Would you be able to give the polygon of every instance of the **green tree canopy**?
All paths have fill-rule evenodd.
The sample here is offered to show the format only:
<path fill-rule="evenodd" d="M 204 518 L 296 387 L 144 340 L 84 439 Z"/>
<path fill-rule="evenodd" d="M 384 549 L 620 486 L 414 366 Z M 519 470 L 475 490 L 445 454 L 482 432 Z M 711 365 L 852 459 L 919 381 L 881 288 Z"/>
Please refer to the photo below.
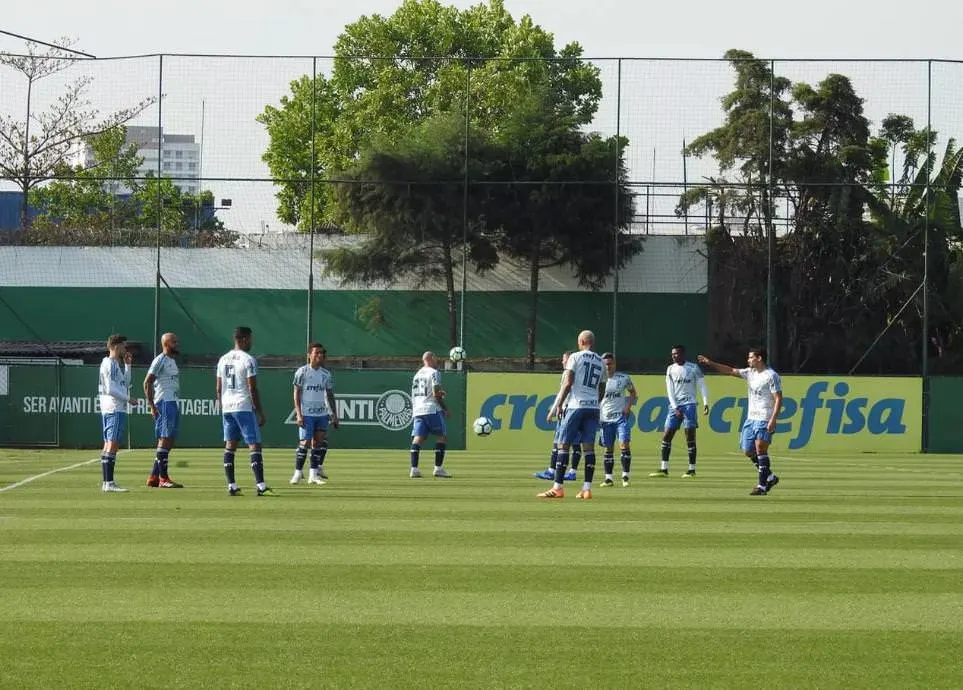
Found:
<path fill-rule="evenodd" d="M 291 83 L 291 93 L 281 99 L 279 106 L 269 105 L 258 118 L 268 132 L 271 141 L 263 156 L 278 184 L 279 219 L 304 229 L 313 217 L 315 226 L 330 222 L 350 224 L 350 218 L 340 211 L 331 185 L 321 184 L 311 194 L 310 181 L 331 178 L 350 167 L 374 136 L 398 136 L 412 125 L 438 113 L 467 113 L 471 128 L 496 132 L 514 104 L 537 87 L 550 86 L 565 103 L 574 123 L 584 126 L 591 122 L 603 93 L 598 68 L 581 60 L 582 48 L 575 42 L 556 50 L 553 37 L 527 16 L 517 21 L 507 11 L 502 0 L 493 0 L 462 10 L 432 0 L 405 0 L 391 16 L 368 15 L 345 27 L 336 44 L 332 73 L 305 76 Z"/>

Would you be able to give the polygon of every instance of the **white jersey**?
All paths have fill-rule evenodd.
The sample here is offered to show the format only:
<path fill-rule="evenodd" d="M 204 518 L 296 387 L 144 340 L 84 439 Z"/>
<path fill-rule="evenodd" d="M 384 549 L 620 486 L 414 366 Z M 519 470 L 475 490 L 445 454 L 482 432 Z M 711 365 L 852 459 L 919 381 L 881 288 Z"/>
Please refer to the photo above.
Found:
<path fill-rule="evenodd" d="M 253 411 L 253 399 L 247 379 L 257 376 L 257 363 L 255 358 L 243 350 L 235 349 L 222 356 L 218 362 L 216 372 L 221 384 L 221 403 L 222 413 L 229 413 L 245 411 Z"/>
<path fill-rule="evenodd" d="M 623 372 L 616 372 L 607 381 L 604 395 L 601 405 L 601 422 L 613 422 L 620 421 L 623 417 L 626 401 L 626 395 L 629 390 L 634 390 L 634 386 L 629 375 Z"/>
<path fill-rule="evenodd" d="M 295 373 L 293 385 L 301 390 L 301 407 L 303 416 L 322 417 L 330 414 L 327 398 L 328 391 L 333 390 L 333 378 L 330 372 L 322 367 L 315 369 L 306 364 L 299 368 Z"/>
<path fill-rule="evenodd" d="M 98 387 L 99 400 L 101 412 L 105 414 L 117 412 L 126 412 L 130 394 L 129 389 L 131 381 L 131 366 L 109 357 L 105 357 L 100 365 Z"/>
<path fill-rule="evenodd" d="M 413 377 L 411 394 L 412 402 L 412 416 L 421 416 L 433 414 L 439 412 L 441 408 L 435 396 L 435 390 L 441 386 L 441 375 L 436 369 L 425 366 L 418 370 Z"/>
<path fill-rule="evenodd" d="M 571 409 L 598 409 L 600 405 L 599 398 L 599 385 L 607 380 L 606 368 L 599 354 L 589 350 L 575 352 L 568 357 L 565 370 L 573 372 L 572 384 L 566 406 Z"/>
<path fill-rule="evenodd" d="M 154 402 L 158 403 L 164 401 L 177 401 L 179 396 L 179 369 L 174 359 L 162 353 L 153 360 L 147 373 L 156 377 L 153 384 Z"/>
<path fill-rule="evenodd" d="M 666 377 L 666 386 L 670 409 L 673 410 L 684 405 L 696 404 L 696 386 L 699 386 L 704 405 L 708 405 L 708 393 L 704 373 L 698 365 L 689 360 L 680 365 L 673 363 L 667 368 Z"/>
<path fill-rule="evenodd" d="M 774 409 L 775 399 L 775 394 L 782 392 L 780 375 L 771 368 L 768 367 L 762 371 L 758 371 L 752 368 L 745 368 L 737 370 L 740 377 L 746 379 L 748 386 L 748 402 L 747 419 L 754 421 L 768 421 Z"/>

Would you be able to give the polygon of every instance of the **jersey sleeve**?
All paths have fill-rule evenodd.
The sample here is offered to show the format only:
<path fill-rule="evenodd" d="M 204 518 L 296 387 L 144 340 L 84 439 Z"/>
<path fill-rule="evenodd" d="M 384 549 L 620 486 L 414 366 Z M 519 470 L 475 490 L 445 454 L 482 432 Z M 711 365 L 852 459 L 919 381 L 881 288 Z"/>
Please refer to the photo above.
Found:
<path fill-rule="evenodd" d="M 440 371 L 434 370 L 431 375 L 431 382 L 434 389 L 441 388 L 441 376 Z"/>
<path fill-rule="evenodd" d="M 303 367 L 296 370 L 293 380 L 293 386 L 300 388 L 303 387 L 304 375 L 304 371 Z"/>
<path fill-rule="evenodd" d="M 148 370 L 148 375 L 152 375 L 156 378 L 160 375 L 162 367 L 162 356 L 160 355 L 155 357 L 150 366 Z"/>
<path fill-rule="evenodd" d="M 736 370 L 737 375 L 744 379 L 748 379 L 748 376 L 751 370 L 750 368 L 743 368 Z"/>
<path fill-rule="evenodd" d="M 769 389 L 773 394 L 782 392 L 781 378 L 779 374 L 773 371 L 769 383 Z"/>
<path fill-rule="evenodd" d="M 248 357 L 248 378 L 253 378 L 257 376 L 258 372 L 257 362 L 254 357 Z"/>
<path fill-rule="evenodd" d="M 570 355 L 567 359 L 565 367 L 565 371 L 570 371 L 574 373 L 576 364 L 580 358 L 581 354 L 580 352 L 575 352 Z M 563 378 L 564 381 L 564 375 Z"/>
<path fill-rule="evenodd" d="M 334 390 L 334 377 L 332 373 L 328 371 L 327 378 L 327 390 L 332 391 Z"/>

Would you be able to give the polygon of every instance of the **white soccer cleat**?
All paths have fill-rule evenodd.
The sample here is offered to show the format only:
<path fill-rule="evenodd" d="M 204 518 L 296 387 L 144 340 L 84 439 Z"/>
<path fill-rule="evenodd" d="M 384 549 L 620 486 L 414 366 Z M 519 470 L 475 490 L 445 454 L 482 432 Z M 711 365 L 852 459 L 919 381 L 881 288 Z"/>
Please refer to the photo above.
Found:
<path fill-rule="evenodd" d="M 438 467 L 433 472 L 433 476 L 437 478 L 450 478 L 453 476 L 442 468 Z"/>
<path fill-rule="evenodd" d="M 410 470 L 409 477 L 412 478 L 421 478 L 421 473 L 419 468 L 412 467 Z"/>
<path fill-rule="evenodd" d="M 103 492 L 108 493 L 124 493 L 128 492 L 128 489 L 120 487 L 116 483 L 112 482 L 108 482 L 103 485 Z"/>
<path fill-rule="evenodd" d="M 296 470 L 293 475 L 289 483 L 293 485 L 298 484 L 303 478 L 303 474 L 301 470 Z"/>
<path fill-rule="evenodd" d="M 308 480 L 308 484 L 317 485 L 325 485 L 327 481 L 319 476 L 311 476 Z"/>

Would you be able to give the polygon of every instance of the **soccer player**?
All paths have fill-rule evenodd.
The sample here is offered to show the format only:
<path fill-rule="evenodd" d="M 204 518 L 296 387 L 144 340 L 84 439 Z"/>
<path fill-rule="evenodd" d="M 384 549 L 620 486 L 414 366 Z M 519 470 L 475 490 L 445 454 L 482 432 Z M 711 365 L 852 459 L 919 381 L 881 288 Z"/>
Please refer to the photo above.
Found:
<path fill-rule="evenodd" d="M 550 458 L 550 464 L 548 468 L 534 474 L 535 478 L 546 480 L 554 480 L 556 463 L 558 454 L 560 420 L 556 424 L 556 430 L 553 442 Z M 577 477 L 577 470 L 581 456 L 580 453 L 580 445 L 581 439 L 579 438 L 573 442 L 574 447 L 573 449 L 571 462 L 572 468 L 566 474 L 564 478 L 567 481 L 574 481 Z M 561 364 L 564 372 L 568 358 L 572 353 L 569 351 L 564 351 L 561 357 Z M 565 405 L 563 401 L 562 411 L 564 415 Z"/>
<path fill-rule="evenodd" d="M 630 448 L 631 428 L 629 417 L 632 407 L 638 399 L 636 390 L 630 376 L 623 372 L 616 371 L 616 361 L 613 353 L 607 352 L 601 356 L 606 368 L 607 380 L 600 411 L 601 431 L 601 443 L 604 453 L 603 457 L 604 477 L 600 487 L 614 487 L 614 444 L 617 436 L 620 446 L 620 461 L 622 469 L 622 487 L 628 487 L 630 482 L 631 452 Z"/>
<path fill-rule="evenodd" d="M 672 440 L 680 426 L 684 429 L 688 453 L 688 468 L 682 478 L 695 478 L 697 455 L 696 432 L 698 426 L 696 388 L 698 383 L 703 401 L 703 414 L 708 415 L 709 403 L 707 387 L 703 372 L 695 363 L 687 361 L 684 345 L 673 345 L 670 352 L 672 363 L 668 367 L 666 373 L 666 385 L 669 408 L 665 423 L 661 447 L 661 456 L 660 469 L 648 476 L 653 477 L 668 477 L 668 471 Z"/>
<path fill-rule="evenodd" d="M 568 358 L 560 389 L 547 416 L 549 423 L 559 416 L 563 402 L 567 401 L 567 407 L 561 421 L 559 433 L 560 442 L 553 487 L 537 496 L 541 498 L 559 499 L 564 497 L 563 483 L 571 445 L 579 435 L 584 457 L 584 479 L 582 488 L 575 497 L 584 500 L 592 499 L 591 487 L 594 476 L 595 462 L 594 443 L 600 416 L 600 399 L 604 392 L 606 384 L 606 369 L 601 357 L 593 351 L 595 336 L 591 331 L 585 330 L 578 335 L 578 350 Z"/>
<path fill-rule="evenodd" d="M 755 347 L 749 350 L 747 358 L 748 367 L 740 369 L 717 363 L 701 355 L 697 356 L 698 362 L 724 374 L 740 377 L 747 381 L 748 393 L 748 403 L 747 418 L 742 428 L 740 443 L 742 449 L 758 468 L 758 484 L 749 494 L 756 496 L 765 495 L 779 482 L 779 478 L 771 470 L 771 462 L 768 451 L 782 405 L 783 397 L 780 375 L 767 364 L 767 354 L 765 348 Z"/>
<path fill-rule="evenodd" d="M 257 386 L 257 363 L 255 358 L 249 354 L 253 338 L 251 328 L 239 325 L 234 332 L 235 347 L 220 358 L 216 371 L 216 397 L 222 413 L 225 448 L 223 461 L 230 496 L 240 495 L 241 491 L 235 481 L 234 460 L 239 440 L 243 438 L 249 449 L 251 466 L 255 479 L 258 496 L 274 495 L 272 489 L 265 484 L 260 429 L 264 424 L 265 419 Z"/>
<path fill-rule="evenodd" d="M 299 436 L 299 443 L 295 457 L 295 471 L 289 483 L 298 484 L 303 477 L 303 468 L 310 448 L 310 466 L 308 484 L 324 485 L 327 479 L 323 465 L 328 448 L 327 433 L 329 423 L 336 429 L 340 426 L 333 389 L 333 376 L 324 366 L 327 351 L 321 343 L 313 342 L 308 347 L 308 364 L 302 366 L 295 373 L 293 384 L 294 405 Z"/>
<path fill-rule="evenodd" d="M 147 482 L 147 487 L 162 488 L 182 488 L 182 484 L 175 482 L 170 478 L 168 470 L 169 456 L 177 435 L 179 423 L 178 397 L 179 393 L 179 370 L 174 358 L 179 352 L 179 340 L 173 332 L 167 332 L 161 338 L 162 352 L 152 362 L 142 386 L 154 421 L 157 440 L 154 464 Z"/>
<path fill-rule="evenodd" d="M 437 367 L 437 358 L 433 352 L 427 350 L 422 357 L 423 366 L 413 376 L 411 393 L 413 418 L 412 441 L 410 448 L 410 478 L 418 478 L 422 476 L 418 465 L 421 447 L 430 434 L 436 437 L 433 477 L 450 478 L 450 474 L 442 467 L 446 448 L 446 418 L 450 416 L 450 412 L 445 403 L 445 393 L 441 386 L 441 377 Z"/>
<path fill-rule="evenodd" d="M 132 355 L 126 349 L 127 336 L 112 334 L 107 340 L 108 354 L 102 361 L 99 372 L 98 390 L 104 443 L 101 456 L 102 480 L 102 491 L 108 493 L 125 493 L 129 490 L 118 486 L 114 480 L 114 472 L 117 453 L 125 432 L 127 419 L 127 408 L 130 396 L 131 369 Z"/>

